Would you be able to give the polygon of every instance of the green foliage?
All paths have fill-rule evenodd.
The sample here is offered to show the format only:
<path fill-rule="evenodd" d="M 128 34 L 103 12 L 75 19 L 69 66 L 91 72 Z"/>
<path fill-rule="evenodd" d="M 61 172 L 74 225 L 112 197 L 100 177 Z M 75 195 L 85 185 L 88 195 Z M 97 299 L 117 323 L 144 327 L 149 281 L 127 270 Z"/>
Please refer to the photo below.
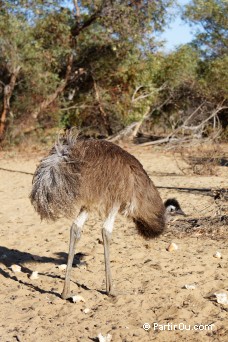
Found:
<path fill-rule="evenodd" d="M 83 1 L 76 1 L 78 8 L 74 7 L 74 1 L 48 1 L 23 0 L 21 1 L 0 1 L 0 114 L 3 110 L 4 89 L 9 83 L 14 69 L 20 66 L 20 70 L 10 101 L 10 114 L 7 118 L 9 131 L 23 123 L 24 127 L 31 125 L 45 127 L 57 125 L 64 127 L 77 126 L 83 128 L 89 127 L 105 135 L 112 134 L 133 121 L 140 120 L 150 108 L 155 123 L 163 115 L 164 124 L 170 125 L 174 113 L 180 121 L 179 111 L 186 111 L 208 100 L 212 106 L 227 100 L 228 87 L 227 50 L 227 1 L 209 0 L 205 1 L 195 0 L 186 6 L 183 16 L 194 25 L 200 28 L 192 44 L 182 46 L 167 55 L 161 51 L 161 44 L 155 40 L 155 33 L 163 30 L 170 17 L 169 10 L 175 4 L 174 0 L 111 1 L 107 0 Z M 42 109 L 38 116 L 33 116 L 35 110 L 41 106 Z M 73 63 L 69 66 L 69 56 L 73 56 Z M 156 108 L 165 103 L 161 110 Z M 53 100 L 45 101 L 53 95 Z"/>
<path fill-rule="evenodd" d="M 11 125 L 12 119 L 25 120 L 30 119 L 34 109 L 42 105 L 50 94 L 55 93 L 63 81 L 66 73 L 67 60 L 70 53 L 74 55 L 74 61 L 71 74 L 67 86 L 51 104 L 38 118 L 39 123 L 46 124 L 45 116 L 54 118 L 54 124 L 57 120 L 63 125 L 99 125 L 102 130 L 112 132 L 112 126 L 118 125 L 118 121 L 127 122 L 127 117 L 138 117 L 147 103 L 132 105 L 132 96 L 138 84 L 143 82 L 143 86 L 150 89 L 150 85 L 146 84 L 149 78 L 147 72 L 147 80 L 140 79 L 138 72 L 141 68 L 142 63 L 138 60 L 154 42 L 153 33 L 163 29 L 169 16 L 167 10 L 174 2 L 173 0 L 143 1 L 126 1 L 126 2 L 102 0 L 78 2 L 78 8 L 74 7 L 74 1 L 46 1 L 22 0 L 17 2 L 9 0 L 0 3 L 1 15 L 0 26 L 0 46 L 1 81 L 5 86 L 9 81 L 13 66 L 21 66 L 20 73 L 10 102 L 11 110 Z M 73 98 L 68 95 L 74 91 Z M 3 104 L 3 93 L 0 98 Z"/>
<path fill-rule="evenodd" d="M 228 100 L 228 57 L 226 54 L 225 56 L 216 58 L 212 60 L 207 63 L 207 68 L 204 74 L 205 89 L 206 89 L 210 97 L 215 101 L 219 101 L 221 102 L 225 100 Z"/>
<path fill-rule="evenodd" d="M 193 0 L 186 7 L 184 14 L 184 18 L 188 21 L 193 25 L 198 25 L 198 29 L 195 41 L 194 42 L 201 51 L 207 56 L 220 56 L 225 54 L 228 50 L 228 4 L 227 0 Z"/>
<path fill-rule="evenodd" d="M 161 84 L 166 81 L 170 88 L 175 88 L 184 83 L 188 82 L 192 82 L 196 79 L 197 75 L 197 71 L 199 60 L 199 55 L 196 50 L 187 45 L 182 46 L 175 51 L 163 57 L 160 62 L 160 66 L 159 71 L 157 77 L 157 81 Z"/>

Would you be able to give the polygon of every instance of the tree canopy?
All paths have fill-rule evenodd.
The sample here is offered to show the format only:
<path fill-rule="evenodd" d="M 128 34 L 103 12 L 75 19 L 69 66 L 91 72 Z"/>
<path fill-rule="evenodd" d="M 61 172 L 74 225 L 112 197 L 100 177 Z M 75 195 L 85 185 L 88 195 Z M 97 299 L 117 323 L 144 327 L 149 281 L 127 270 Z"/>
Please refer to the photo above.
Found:
<path fill-rule="evenodd" d="M 226 104 L 228 94 L 227 47 L 227 1 L 202 0 L 193 0 L 183 9 L 183 18 L 197 26 L 198 30 L 192 43 L 178 48 L 167 55 L 162 49 L 162 42 L 157 41 L 157 33 L 165 30 L 173 12 L 175 0 L 141 0 L 129 1 L 107 0 L 81 1 L 23 0 L 21 1 L 0 1 L 0 140 L 9 139 L 15 141 L 25 133 L 35 129 L 51 127 L 70 127 L 75 125 L 83 129 L 94 131 L 103 136 L 111 135 L 130 123 L 139 120 L 149 110 L 154 119 L 161 117 L 165 126 L 171 125 L 173 114 L 180 121 L 180 111 L 188 113 L 189 109 L 204 101 L 213 107 L 220 103 Z M 163 103 L 158 113 L 153 110 Z"/>
<path fill-rule="evenodd" d="M 196 32 L 196 36 L 193 42 L 206 56 L 217 57 L 221 57 L 228 53 L 228 2 L 225 0 L 193 0 L 185 8 L 183 17 L 193 26 L 193 25 L 197 28 Z"/>

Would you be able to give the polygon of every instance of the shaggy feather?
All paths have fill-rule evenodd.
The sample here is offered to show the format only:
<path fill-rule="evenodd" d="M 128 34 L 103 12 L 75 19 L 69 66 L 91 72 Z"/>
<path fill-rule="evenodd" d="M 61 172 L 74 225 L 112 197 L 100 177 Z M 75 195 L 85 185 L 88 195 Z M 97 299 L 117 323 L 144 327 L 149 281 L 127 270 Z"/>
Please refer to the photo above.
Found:
<path fill-rule="evenodd" d="M 62 216 L 74 216 L 81 207 L 86 208 L 88 212 L 98 210 L 101 215 L 107 218 L 115 204 L 120 207 L 119 212 L 128 217 L 133 219 L 140 234 L 147 238 L 156 236 L 162 233 L 165 228 L 165 208 L 160 197 L 159 193 L 140 163 L 136 158 L 118 146 L 107 141 L 102 141 L 90 139 L 86 140 L 77 138 L 74 133 L 70 131 L 65 136 L 58 140 L 47 157 L 42 160 L 35 173 L 33 180 L 33 185 L 30 197 L 32 203 L 42 219 L 46 219 L 55 220 Z"/>
<path fill-rule="evenodd" d="M 134 222 L 139 234 L 145 238 L 146 239 L 150 239 L 158 236 L 162 234 L 165 228 L 165 223 L 163 218 L 161 216 L 160 220 L 157 221 L 160 222 L 159 229 L 156 229 L 159 227 L 155 227 L 153 223 L 149 225 L 149 224 L 142 219 L 133 219 Z"/>
<path fill-rule="evenodd" d="M 33 178 L 33 187 L 30 195 L 30 199 L 37 212 L 41 215 L 41 219 L 56 220 L 61 216 L 72 216 L 75 212 L 77 204 L 77 199 L 79 195 L 80 173 L 81 163 L 80 158 L 72 158 L 72 149 L 75 144 L 75 138 L 70 134 L 57 142 L 50 152 L 48 156 L 42 160 L 40 164 L 37 168 Z"/>

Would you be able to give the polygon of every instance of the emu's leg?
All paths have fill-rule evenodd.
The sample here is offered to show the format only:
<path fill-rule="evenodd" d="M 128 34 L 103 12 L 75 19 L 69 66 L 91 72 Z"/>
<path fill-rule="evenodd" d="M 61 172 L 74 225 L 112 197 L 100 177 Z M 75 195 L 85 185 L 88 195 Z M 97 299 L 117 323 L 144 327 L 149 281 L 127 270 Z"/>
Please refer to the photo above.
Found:
<path fill-rule="evenodd" d="M 105 263 L 106 283 L 106 291 L 108 295 L 112 295 L 113 294 L 112 285 L 112 280 L 111 275 L 110 264 L 109 249 L 111 240 L 111 236 L 116 215 L 118 211 L 119 207 L 114 207 L 105 221 L 103 226 L 102 233 L 103 240 L 104 246 L 104 255 Z"/>
<path fill-rule="evenodd" d="M 84 211 L 81 211 L 76 219 L 73 223 L 71 227 L 70 234 L 70 241 L 68 259 L 64 285 L 63 291 L 61 295 L 62 298 L 65 299 L 70 295 L 70 275 L 72 267 L 73 260 L 75 252 L 75 248 L 77 241 L 79 241 L 81 234 L 82 228 L 88 216 L 87 212 L 83 210 Z"/>

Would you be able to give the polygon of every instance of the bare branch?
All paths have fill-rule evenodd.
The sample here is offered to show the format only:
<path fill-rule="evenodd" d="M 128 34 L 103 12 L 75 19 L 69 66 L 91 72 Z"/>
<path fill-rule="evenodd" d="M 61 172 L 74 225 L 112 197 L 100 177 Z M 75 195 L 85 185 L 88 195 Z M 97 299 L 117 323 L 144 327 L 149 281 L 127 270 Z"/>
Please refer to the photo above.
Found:
<path fill-rule="evenodd" d="M 132 137 L 132 133 L 134 129 L 138 123 L 137 122 L 133 122 L 135 123 L 132 123 L 119 132 L 117 135 L 112 136 L 107 139 L 108 140 L 112 142 L 115 142 L 116 143 L 121 140 L 125 138 L 129 138 L 129 137 L 131 138 Z"/>
<path fill-rule="evenodd" d="M 46 109 L 49 105 L 53 103 L 59 95 L 60 94 L 61 94 L 67 85 L 70 77 L 73 63 L 73 54 L 71 54 L 68 59 L 66 72 L 64 80 L 62 81 L 53 94 L 50 95 L 32 112 L 31 116 L 35 119 L 39 116 L 42 111 Z"/>
<path fill-rule="evenodd" d="M 154 91 L 151 92 L 143 95 L 138 96 L 137 98 L 133 98 L 132 101 L 133 103 L 138 101 L 142 99 L 144 99 L 152 95 Z"/>
<path fill-rule="evenodd" d="M 164 89 L 166 85 L 166 82 L 164 82 L 162 86 L 157 89 L 156 88 L 154 89 L 150 92 L 146 94 L 139 95 L 137 98 L 135 97 L 138 91 L 142 88 L 148 87 L 150 86 L 142 85 L 138 86 L 135 90 L 132 96 L 131 102 L 133 103 L 139 100 L 146 98 L 150 96 L 155 92 L 158 92 Z"/>
<path fill-rule="evenodd" d="M 140 89 L 144 87 L 145 86 L 141 85 L 137 87 L 136 88 L 132 96 L 132 97 L 131 101 L 134 102 L 135 100 L 135 96 L 136 94 L 139 90 Z"/>
<path fill-rule="evenodd" d="M 79 18 L 80 16 L 80 8 L 78 4 L 78 1 L 77 0 L 73 0 L 74 5 L 76 12 L 76 17 Z"/>
<path fill-rule="evenodd" d="M 100 111 L 105 118 L 107 115 L 103 107 L 100 96 L 99 90 L 96 82 L 94 78 L 93 79 L 94 87 L 96 99 L 98 103 Z"/>
<path fill-rule="evenodd" d="M 221 110 L 226 109 L 228 108 L 227 106 L 223 106 L 219 105 L 216 110 L 212 112 L 212 114 L 203 121 L 203 122 L 196 126 L 188 126 L 182 125 L 181 127 L 185 129 L 193 130 L 197 131 L 198 130 L 204 126 L 205 126 L 206 123 L 216 116 L 217 116 L 217 115 Z"/>
<path fill-rule="evenodd" d="M 9 115 L 10 111 L 10 102 L 15 86 L 18 75 L 21 69 L 21 66 L 18 66 L 14 68 L 11 74 L 9 84 L 5 85 L 4 87 L 3 106 L 3 110 L 1 114 L 0 121 L 0 138 L 3 138 L 4 133 L 6 124 L 7 116 Z"/>
<path fill-rule="evenodd" d="M 201 105 L 200 103 L 200 106 L 197 107 L 185 121 L 183 125 L 184 127 L 188 121 L 189 122 L 192 118 L 202 107 L 205 103 L 204 101 Z"/>
<path fill-rule="evenodd" d="M 71 110 L 69 109 L 84 108 L 94 108 L 94 106 L 92 105 L 74 105 L 76 106 L 72 106 L 59 109 L 62 111 Z"/>
<path fill-rule="evenodd" d="M 167 136 L 167 137 L 157 140 L 148 142 L 141 144 L 140 143 L 140 148 L 141 146 L 144 147 L 152 145 L 156 145 L 170 142 L 170 136 Z"/>
<path fill-rule="evenodd" d="M 71 31 L 72 36 L 75 37 L 79 35 L 81 31 L 88 27 L 99 18 L 100 18 L 103 10 L 106 5 L 106 1 L 103 0 L 98 10 L 94 13 L 86 20 L 82 23 L 79 24 L 77 21 Z"/>
<path fill-rule="evenodd" d="M 142 118 L 137 124 L 135 127 L 133 132 L 132 135 L 133 138 L 137 136 L 138 132 L 144 121 L 147 117 L 151 110 L 151 109 L 152 108 L 148 107 L 144 114 Z"/>
<path fill-rule="evenodd" d="M 112 134 L 111 129 L 109 123 L 108 116 L 104 109 L 101 99 L 99 91 L 99 89 L 95 80 L 93 76 L 92 75 L 94 87 L 95 93 L 96 98 L 101 115 L 104 125 L 108 133 L 108 134 Z"/>
<path fill-rule="evenodd" d="M 175 142 L 182 143 L 187 142 L 195 138 L 199 139 L 202 138 L 203 131 L 205 127 L 206 123 L 207 123 L 211 120 L 214 119 L 214 125 L 213 123 L 214 130 L 215 132 L 216 124 L 216 119 L 218 122 L 218 129 L 220 133 L 221 131 L 219 128 L 219 120 L 217 114 L 221 111 L 228 108 L 227 106 L 222 106 L 222 104 L 219 104 L 215 110 L 203 121 L 198 125 L 196 126 L 186 126 L 186 123 L 201 109 L 204 104 L 203 102 L 187 119 L 186 119 L 184 123 L 171 132 L 167 137 L 159 139 L 160 140 L 150 141 L 139 145 L 143 147 L 146 146 L 161 144 L 166 143 L 177 143 Z M 185 130 L 189 130 L 193 132 L 193 134 L 192 135 L 184 136 L 184 131 L 187 131 Z M 214 134 L 213 139 L 215 139 L 218 135 L 218 134 Z"/>

